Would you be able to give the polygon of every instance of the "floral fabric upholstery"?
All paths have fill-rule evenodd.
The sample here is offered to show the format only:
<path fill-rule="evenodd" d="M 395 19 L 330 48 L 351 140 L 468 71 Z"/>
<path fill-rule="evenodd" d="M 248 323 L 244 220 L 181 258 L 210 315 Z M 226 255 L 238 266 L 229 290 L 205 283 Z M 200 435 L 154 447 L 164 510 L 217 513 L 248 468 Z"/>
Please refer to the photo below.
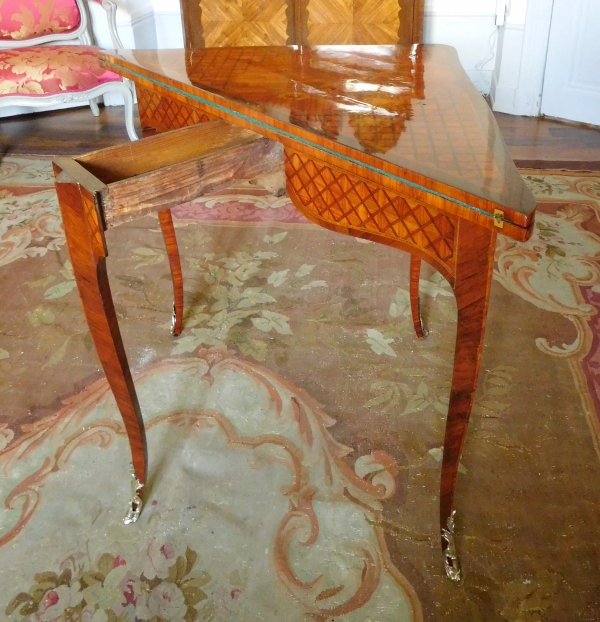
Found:
<path fill-rule="evenodd" d="M 15 95 L 38 96 L 45 96 L 53 94 L 80 92 L 108 82 L 122 81 L 122 77 L 101 67 L 97 55 L 97 48 L 88 46 L 40 46 L 17 49 L 0 50 L 0 97 Z"/>
<path fill-rule="evenodd" d="M 0 40 L 26 40 L 50 34 L 67 33 L 74 31 L 79 27 L 81 20 L 79 9 L 75 0 L 0 0 Z"/>

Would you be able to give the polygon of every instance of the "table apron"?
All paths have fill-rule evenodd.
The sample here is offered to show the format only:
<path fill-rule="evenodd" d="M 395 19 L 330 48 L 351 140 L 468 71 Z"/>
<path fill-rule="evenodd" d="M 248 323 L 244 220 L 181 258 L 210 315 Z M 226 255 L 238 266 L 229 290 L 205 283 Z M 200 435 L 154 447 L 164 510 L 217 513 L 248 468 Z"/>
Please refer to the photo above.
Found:
<path fill-rule="evenodd" d="M 177 92 L 154 82 L 151 78 L 132 74 L 124 69 L 123 75 L 134 81 L 138 98 L 138 106 L 143 128 L 161 132 L 219 118 L 264 135 L 273 140 L 281 142 L 284 146 L 326 161 L 332 161 L 337 165 L 380 179 L 381 184 L 403 195 L 412 197 L 434 208 L 476 223 L 480 226 L 498 232 L 499 229 L 492 214 L 460 202 L 448 199 L 441 194 L 379 171 L 374 167 L 344 155 L 332 153 L 324 148 L 313 147 L 300 138 L 296 139 L 293 135 L 270 130 L 258 122 L 243 119 L 239 115 L 217 107 L 205 104 L 184 92 Z M 500 230 L 503 234 L 516 239 L 527 239 L 531 232 L 505 220 Z"/>
<path fill-rule="evenodd" d="M 309 155 L 295 147 L 285 147 L 285 169 L 288 194 L 299 211 L 309 219 L 324 227 L 352 236 L 369 239 L 401 249 L 419 257 L 435 267 L 453 286 L 456 270 L 457 239 L 459 218 L 391 188 L 386 177 L 362 170 L 362 175 L 356 174 L 353 166 L 342 160 L 332 162 Z"/>

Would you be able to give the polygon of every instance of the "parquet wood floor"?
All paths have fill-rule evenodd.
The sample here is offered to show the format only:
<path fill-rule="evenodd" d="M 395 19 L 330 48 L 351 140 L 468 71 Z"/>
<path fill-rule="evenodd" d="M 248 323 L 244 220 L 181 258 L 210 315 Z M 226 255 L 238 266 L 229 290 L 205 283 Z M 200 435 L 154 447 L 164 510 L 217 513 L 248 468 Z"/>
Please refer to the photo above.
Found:
<path fill-rule="evenodd" d="M 0 155 L 80 155 L 90 151 L 128 142 L 122 107 L 100 107 L 100 117 L 94 117 L 88 107 L 84 107 L 46 113 L 40 113 L 0 119 Z M 135 115 L 136 131 L 141 137 L 141 130 L 136 110 Z"/>
<path fill-rule="evenodd" d="M 0 119 L 0 154 L 43 155 L 76 155 L 128 141 L 124 124 L 122 108 L 118 107 L 101 108 L 100 117 L 93 117 L 88 108 L 83 108 Z M 541 118 L 519 117 L 498 113 L 494 113 L 512 157 L 520 168 L 538 168 L 600 171 L 600 127 Z"/>
<path fill-rule="evenodd" d="M 545 118 L 521 117 L 499 113 L 494 113 L 504 139 L 513 159 L 519 168 L 535 168 L 600 171 L 600 127 Z"/>

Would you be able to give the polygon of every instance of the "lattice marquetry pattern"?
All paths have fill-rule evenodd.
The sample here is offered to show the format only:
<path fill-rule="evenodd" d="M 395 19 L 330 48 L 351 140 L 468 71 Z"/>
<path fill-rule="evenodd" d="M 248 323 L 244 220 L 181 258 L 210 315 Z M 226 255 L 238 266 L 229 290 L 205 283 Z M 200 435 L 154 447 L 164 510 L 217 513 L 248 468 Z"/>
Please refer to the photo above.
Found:
<path fill-rule="evenodd" d="M 215 119 L 216 117 L 194 107 L 189 103 L 184 103 L 161 93 L 136 85 L 139 112 L 142 128 L 152 128 L 160 132 L 168 131 Z"/>
<path fill-rule="evenodd" d="M 398 240 L 423 250 L 440 260 L 452 270 L 455 264 L 454 257 L 456 225 L 457 219 L 432 207 L 385 189 L 372 182 L 346 172 L 338 168 L 298 153 L 286 150 L 285 166 L 288 182 L 306 209 L 323 221 L 344 227 L 379 234 L 390 239 Z"/>
<path fill-rule="evenodd" d="M 340 44 L 395 44 L 399 42 L 400 12 L 399 0 L 307 0 L 308 41 L 310 45 Z"/>
<path fill-rule="evenodd" d="M 206 47 L 250 46 L 273 45 L 286 45 L 288 39 L 287 0 L 202 0 L 200 3 L 202 32 Z"/>

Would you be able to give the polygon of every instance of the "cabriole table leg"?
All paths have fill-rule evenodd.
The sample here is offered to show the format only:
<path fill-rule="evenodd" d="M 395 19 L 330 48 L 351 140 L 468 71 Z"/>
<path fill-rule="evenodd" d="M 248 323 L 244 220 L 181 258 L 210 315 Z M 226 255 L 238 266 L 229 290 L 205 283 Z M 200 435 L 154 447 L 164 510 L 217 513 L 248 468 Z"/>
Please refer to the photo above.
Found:
<path fill-rule="evenodd" d="M 181 333 L 183 309 L 183 287 L 180 257 L 170 211 L 171 207 L 242 180 L 247 181 L 270 170 L 282 151 L 277 144 L 250 131 L 238 128 L 223 121 L 193 126 L 126 145 L 113 147 L 81 156 L 76 159 L 58 158 L 54 161 L 55 183 L 74 272 L 88 325 L 99 357 L 123 419 L 132 452 L 134 470 L 129 511 L 125 523 L 135 522 L 140 514 L 147 468 L 147 449 L 142 417 L 117 321 L 106 270 L 107 249 L 104 234 L 105 229 L 144 214 L 158 212 L 169 258 L 174 290 L 174 335 Z"/>
<path fill-rule="evenodd" d="M 172 331 L 173 336 L 178 336 L 182 331 L 183 325 L 182 321 L 183 317 L 183 280 L 181 264 L 177 241 L 170 208 L 158 213 L 161 228 L 166 248 L 169 261 L 172 278 L 174 294 Z"/>
<path fill-rule="evenodd" d="M 133 466 L 131 498 L 124 522 L 128 524 L 137 520 L 142 509 L 143 489 L 146 481 L 147 467 L 147 447 L 144 427 L 140 409 L 123 344 L 112 299 L 106 268 L 107 251 L 92 194 L 74 181 L 70 181 L 64 176 L 57 179 L 56 187 L 68 248 L 79 293 L 90 332 L 103 368 L 123 419 L 130 444 Z"/>
<path fill-rule="evenodd" d="M 411 254 L 410 273 L 410 300 L 413 323 L 416 334 L 419 340 L 422 340 L 427 337 L 427 330 L 424 328 L 422 319 L 419 292 L 419 279 L 420 275 L 421 259 Z"/>
<path fill-rule="evenodd" d="M 457 583 L 462 578 L 454 540 L 455 517 L 454 496 L 459 463 L 465 439 L 479 372 L 492 275 L 496 233 L 461 218 L 459 225 L 456 277 L 454 288 L 458 311 L 455 356 L 449 407 L 445 432 L 440 494 L 440 524 L 445 570 L 448 577 Z"/>

